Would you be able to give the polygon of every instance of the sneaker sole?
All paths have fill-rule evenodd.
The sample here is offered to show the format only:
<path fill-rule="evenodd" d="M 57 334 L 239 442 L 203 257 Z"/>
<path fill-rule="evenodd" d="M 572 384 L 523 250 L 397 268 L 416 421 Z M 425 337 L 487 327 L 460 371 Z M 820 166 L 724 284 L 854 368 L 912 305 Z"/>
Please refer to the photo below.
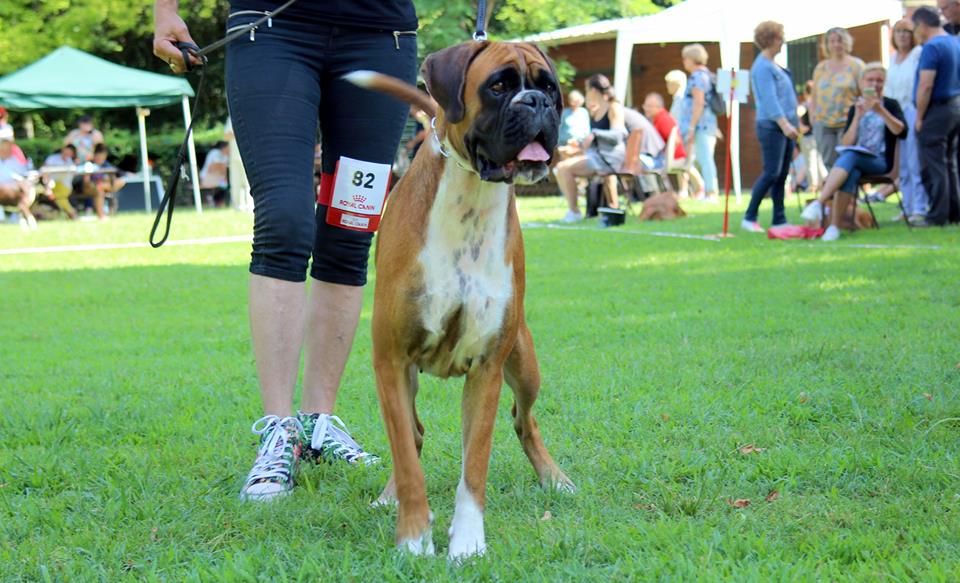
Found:
<path fill-rule="evenodd" d="M 290 490 L 284 490 L 273 493 L 256 494 L 252 494 L 241 492 L 238 497 L 243 501 L 258 502 L 268 502 L 280 498 L 288 496 L 292 493 L 292 489 Z"/>

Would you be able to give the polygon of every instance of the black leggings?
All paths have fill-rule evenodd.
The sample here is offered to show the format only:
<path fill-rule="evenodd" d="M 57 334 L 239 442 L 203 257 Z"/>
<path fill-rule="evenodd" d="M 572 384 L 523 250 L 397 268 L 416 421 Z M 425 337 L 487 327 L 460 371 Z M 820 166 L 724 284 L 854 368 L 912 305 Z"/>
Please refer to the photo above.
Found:
<path fill-rule="evenodd" d="M 389 97 L 359 88 L 339 78 L 346 73 L 361 69 L 374 70 L 415 83 L 417 50 L 415 34 L 396 34 L 392 31 L 341 27 L 280 16 L 272 20 L 272 26 L 261 25 L 252 41 L 246 35 L 227 46 L 226 77 L 229 107 L 236 138 L 251 187 L 255 218 L 250 273 L 295 282 L 304 282 L 312 251 L 311 278 L 330 283 L 358 286 L 365 285 L 372 233 L 347 230 L 326 224 L 327 207 L 317 204 L 313 185 L 314 153 L 318 123 L 322 133 L 322 171 L 332 175 L 341 156 L 377 163 L 392 164 L 409 107 Z M 254 21 L 261 15 L 241 12 L 228 18 L 228 29 Z"/>

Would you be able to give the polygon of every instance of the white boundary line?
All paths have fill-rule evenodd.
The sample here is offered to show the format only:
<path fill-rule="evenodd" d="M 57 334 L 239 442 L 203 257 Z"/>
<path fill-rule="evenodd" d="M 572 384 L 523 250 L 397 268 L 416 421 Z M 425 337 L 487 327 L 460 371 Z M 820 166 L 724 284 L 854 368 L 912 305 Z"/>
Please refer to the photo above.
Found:
<path fill-rule="evenodd" d="M 545 228 L 549 229 L 598 232 L 614 232 L 622 234 L 676 238 L 691 239 L 714 242 L 718 242 L 722 239 L 716 236 L 685 234 L 681 233 L 661 232 L 657 231 L 653 232 L 644 232 L 618 229 L 594 227 L 584 227 L 552 224 L 548 223 L 531 222 L 522 224 L 522 228 L 527 229 Z"/>
<path fill-rule="evenodd" d="M 149 243 L 143 242 L 133 243 L 97 244 L 37 247 L 8 249 L 0 249 L 0 256 L 57 253 L 128 249 L 150 247 Z M 252 235 L 244 235 L 240 236 L 231 236 L 176 240 L 169 241 L 163 246 L 167 247 L 222 244 L 248 242 L 252 241 Z"/>
<path fill-rule="evenodd" d="M 522 224 L 522 228 L 536 229 L 540 228 L 577 231 L 604 232 L 611 232 L 628 235 L 632 235 L 692 239 L 714 242 L 721 242 L 723 238 L 713 235 L 698 235 L 657 231 L 645 232 L 611 228 L 589 227 L 584 227 L 568 225 L 560 225 L 548 223 L 531 222 Z M 838 243 L 834 245 L 827 245 L 807 241 L 807 245 L 798 245 L 799 247 L 817 249 L 855 248 L 860 249 L 905 249 L 928 250 L 942 250 L 944 246 L 938 245 L 908 244 L 879 244 L 857 243 Z"/>

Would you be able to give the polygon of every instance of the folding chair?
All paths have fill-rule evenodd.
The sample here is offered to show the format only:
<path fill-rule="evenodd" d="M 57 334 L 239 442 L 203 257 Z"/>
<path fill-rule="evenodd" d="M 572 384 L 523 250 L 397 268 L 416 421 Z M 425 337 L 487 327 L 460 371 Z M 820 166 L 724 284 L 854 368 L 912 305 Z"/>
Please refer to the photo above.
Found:
<path fill-rule="evenodd" d="M 680 176 L 688 171 L 687 158 L 679 159 L 675 159 L 676 146 L 680 139 L 679 133 L 679 129 L 675 126 L 671 131 L 666 142 L 665 149 L 665 162 L 664 167 L 657 172 L 658 185 L 661 191 L 679 190 L 679 181 L 676 189 L 674 189 L 672 184 L 669 180 L 671 176 Z"/>
<path fill-rule="evenodd" d="M 635 179 L 637 175 L 641 170 L 639 157 L 642 138 L 642 130 L 633 130 L 628 136 L 625 147 L 625 154 L 624 161 L 620 169 L 611 168 L 606 172 L 599 173 L 591 182 L 601 180 L 605 182 L 609 178 L 616 177 L 617 192 L 610 192 L 606 201 L 608 205 L 612 205 L 614 201 L 619 199 L 619 193 L 622 189 L 627 201 L 626 206 L 629 207 L 632 201 L 631 191 L 623 183 L 623 178 Z"/>
<path fill-rule="evenodd" d="M 858 182 L 858 192 L 854 202 L 854 214 L 856 211 L 857 201 L 862 197 L 866 204 L 873 220 L 876 229 L 880 229 L 880 224 L 876 217 L 865 188 L 866 184 L 875 185 L 892 185 L 896 188 L 895 193 L 897 197 L 902 219 L 910 230 L 913 228 L 909 221 L 903 203 L 902 194 L 898 186 L 899 170 L 900 140 L 897 140 L 894 158 L 893 166 L 890 172 L 884 175 L 862 176 Z"/>

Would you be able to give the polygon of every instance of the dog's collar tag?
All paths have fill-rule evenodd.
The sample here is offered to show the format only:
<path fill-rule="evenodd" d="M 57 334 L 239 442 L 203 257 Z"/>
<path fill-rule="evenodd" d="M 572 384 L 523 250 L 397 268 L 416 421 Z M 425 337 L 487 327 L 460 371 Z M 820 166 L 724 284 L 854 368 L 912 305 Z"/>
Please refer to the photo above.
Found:
<path fill-rule="evenodd" d="M 331 225 L 351 230 L 373 232 L 378 228 L 389 186 L 391 165 L 364 161 L 342 156 L 337 163 L 337 167 L 332 179 L 333 187 L 328 200 L 320 200 L 321 204 L 328 204 L 326 222 Z"/>

